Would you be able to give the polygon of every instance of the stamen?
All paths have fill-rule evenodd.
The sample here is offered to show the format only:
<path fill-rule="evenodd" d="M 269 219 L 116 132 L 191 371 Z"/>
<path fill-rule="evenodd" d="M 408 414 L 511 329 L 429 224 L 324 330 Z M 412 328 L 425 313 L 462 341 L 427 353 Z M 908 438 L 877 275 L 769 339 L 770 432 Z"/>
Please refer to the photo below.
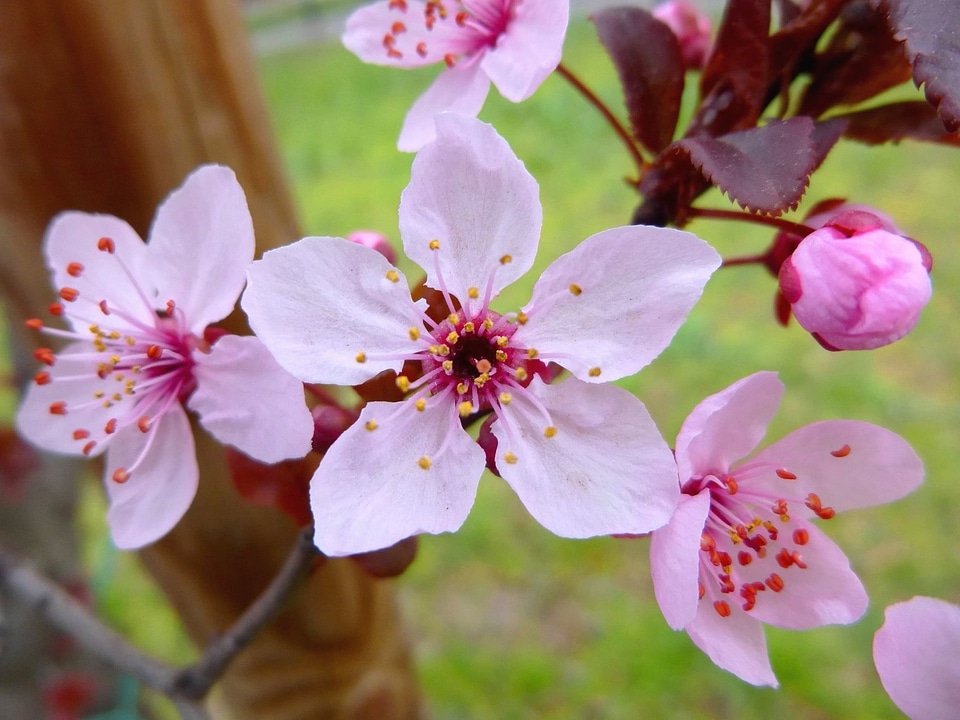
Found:
<path fill-rule="evenodd" d="M 161 347 L 155 344 L 152 344 L 148 346 L 146 353 L 147 357 L 152 360 L 158 360 L 162 357 L 163 351 Z"/>
<path fill-rule="evenodd" d="M 77 289 L 69 287 L 60 288 L 59 295 L 64 301 L 70 302 L 74 302 L 78 299 L 79 295 L 79 291 Z"/>
<path fill-rule="evenodd" d="M 569 286 L 569 290 L 574 296 L 578 296 L 582 294 L 582 289 L 578 284 L 571 283 Z"/>
<path fill-rule="evenodd" d="M 89 438 L 90 434 L 89 430 L 83 429 L 76 429 L 72 435 L 73 439 L 78 441 Z"/>
<path fill-rule="evenodd" d="M 378 428 L 378 424 L 375 420 L 371 419 L 371 420 L 366 421 L 364 426 L 366 430 L 372 432 Z"/>
<path fill-rule="evenodd" d="M 50 404 L 49 409 L 49 413 L 56 415 L 64 415 L 67 413 L 67 409 L 66 402 L 62 401 L 57 401 Z"/>
<path fill-rule="evenodd" d="M 418 412 L 423 412 L 426 408 L 427 403 L 424 398 L 420 398 L 415 401 L 415 407 Z"/>
<path fill-rule="evenodd" d="M 544 429 L 544 436 L 548 438 L 552 438 L 556 436 L 558 431 L 557 427 L 552 425 L 548 426 Z"/>
<path fill-rule="evenodd" d="M 355 359 L 357 363 L 366 363 L 367 357 L 364 351 L 361 351 L 356 354 Z"/>
<path fill-rule="evenodd" d="M 780 593 L 785 586 L 783 579 L 776 573 L 772 573 L 765 581 L 766 586 L 774 592 Z"/>
<path fill-rule="evenodd" d="M 392 282 L 395 283 L 399 282 L 400 278 L 398 271 L 394 269 L 391 269 L 386 272 L 385 277 Z"/>
<path fill-rule="evenodd" d="M 782 468 L 776 470 L 777 476 L 785 480 L 797 480 L 797 475 Z"/>
<path fill-rule="evenodd" d="M 432 461 L 428 456 L 424 455 L 418 459 L 418 465 L 421 469 L 425 470 L 429 470 L 432 465 Z"/>
<path fill-rule="evenodd" d="M 92 439 L 84 445 L 81 452 L 84 456 L 89 456 L 98 443 Z"/>
<path fill-rule="evenodd" d="M 64 306 L 59 303 L 53 303 L 49 305 L 48 310 L 50 314 L 58 317 L 64 315 Z"/>
<path fill-rule="evenodd" d="M 395 383 L 398 388 L 404 393 L 408 392 L 411 384 L 409 378 L 403 375 L 399 375 L 396 379 Z"/>
<path fill-rule="evenodd" d="M 505 265 L 509 263 L 513 260 L 512 256 L 510 254 L 506 254 L 501 257 L 499 261 L 501 265 Z"/>
<path fill-rule="evenodd" d="M 440 244 L 439 240 L 435 239 L 431 239 L 429 243 L 429 248 L 432 250 L 439 250 L 440 248 Z"/>
<path fill-rule="evenodd" d="M 115 254 L 115 243 L 111 238 L 107 237 L 101 237 L 98 241 L 97 246 L 98 250 L 111 254 Z"/>
<path fill-rule="evenodd" d="M 137 426 L 140 431 L 145 434 L 148 433 L 151 427 L 151 423 L 150 418 L 146 416 L 142 416 L 137 422 Z"/>
<path fill-rule="evenodd" d="M 400 21 L 395 21 L 392 25 L 391 32 L 395 35 L 405 32 L 407 29 L 404 23 Z"/>
<path fill-rule="evenodd" d="M 831 451 L 831 455 L 838 458 L 842 458 L 849 455 L 851 451 L 851 447 L 847 444 L 844 444 L 841 448 L 837 450 Z"/>
<path fill-rule="evenodd" d="M 511 451 L 507 451 L 504 456 L 504 460 L 509 464 L 517 464 L 518 460 L 517 456 Z"/>
<path fill-rule="evenodd" d="M 38 385 L 44 385 L 49 384 L 52 380 L 50 373 L 46 371 L 38 371 L 34 376 L 34 382 Z"/>
<path fill-rule="evenodd" d="M 428 53 L 427 51 L 427 47 L 426 43 L 421 41 L 416 46 L 416 50 L 417 54 L 421 57 L 426 57 Z"/>
<path fill-rule="evenodd" d="M 465 418 L 472 414 L 473 410 L 473 403 L 470 401 L 463 401 L 458 406 L 458 412 L 461 417 Z"/>
<path fill-rule="evenodd" d="M 77 262 L 72 262 L 67 265 L 66 271 L 69 275 L 73 277 L 80 277 L 84 269 L 84 267 L 81 263 Z"/>
<path fill-rule="evenodd" d="M 421 337 L 421 332 L 417 327 L 412 327 L 408 330 L 408 334 L 411 340 L 416 341 Z"/>
<path fill-rule="evenodd" d="M 796 528 L 793 533 L 793 541 L 798 545 L 806 545 L 809 540 L 809 533 L 806 529 L 800 528 Z"/>
<path fill-rule="evenodd" d="M 117 419 L 113 418 L 109 419 L 104 427 L 104 432 L 109 435 L 114 433 L 116 431 L 118 423 Z"/>
<path fill-rule="evenodd" d="M 128 481 L 130 477 L 130 475 L 123 467 L 116 469 L 112 476 L 113 481 L 119 484 L 122 484 Z"/>
<path fill-rule="evenodd" d="M 717 613 L 723 618 L 730 617 L 731 613 L 731 609 L 729 605 L 726 601 L 720 600 L 714 602 L 713 605 Z"/>
<path fill-rule="evenodd" d="M 599 377 L 601 374 L 601 368 L 598 366 L 589 369 L 587 374 L 591 377 Z"/>
<path fill-rule="evenodd" d="M 29 329 L 35 330 L 39 330 L 43 328 L 43 322 L 38 318 L 31 318 L 25 321 L 25 326 Z"/>

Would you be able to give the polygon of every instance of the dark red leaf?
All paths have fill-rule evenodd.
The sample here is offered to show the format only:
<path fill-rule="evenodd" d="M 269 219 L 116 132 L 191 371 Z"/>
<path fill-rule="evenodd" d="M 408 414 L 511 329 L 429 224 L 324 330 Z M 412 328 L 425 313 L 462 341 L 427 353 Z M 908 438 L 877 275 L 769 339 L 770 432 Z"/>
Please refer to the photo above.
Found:
<path fill-rule="evenodd" d="M 824 50 L 817 55 L 811 81 L 801 102 L 799 113 L 818 116 L 835 105 L 852 105 L 866 100 L 909 79 L 911 70 L 902 44 L 895 39 L 885 18 L 870 7 L 868 0 L 858 0 L 844 7 L 839 27 Z"/>
<path fill-rule="evenodd" d="M 848 122 L 843 118 L 832 118 L 825 121 L 815 122 L 812 137 L 814 145 L 814 171 L 820 166 L 836 143 L 843 135 Z"/>
<path fill-rule="evenodd" d="M 844 135 L 849 138 L 870 145 L 875 145 L 907 139 L 956 145 L 960 146 L 960 134 L 945 132 L 943 125 L 934 108 L 928 103 L 921 101 L 907 101 L 880 106 L 862 111 L 846 114 L 838 117 L 849 121 Z"/>
<path fill-rule="evenodd" d="M 733 200 L 748 210 L 777 215 L 797 205 L 806 189 L 810 173 L 816 168 L 830 133 L 823 131 L 822 143 L 815 138 L 815 124 L 809 117 L 798 117 L 783 121 L 773 121 L 764 126 L 711 138 L 707 137 L 685 138 L 675 145 L 689 155 L 690 162 L 713 184 L 717 186 Z"/>
<path fill-rule="evenodd" d="M 677 121 L 684 84 L 684 66 L 676 37 L 669 27 L 641 8 L 622 7 L 602 10 L 592 16 L 600 41 L 614 62 L 625 96 L 625 102 L 634 136 L 650 151 L 657 153 L 671 142 Z"/>
<path fill-rule="evenodd" d="M 820 37 L 837 16 L 842 8 L 850 0 L 823 0 L 798 7 L 795 3 L 781 1 L 781 27 L 771 38 L 771 59 L 770 63 L 771 81 L 786 74 L 789 80 L 793 77 L 793 70 L 815 47 Z"/>
<path fill-rule="evenodd" d="M 766 102 L 769 72 L 769 36 L 771 12 L 771 0 L 730 0 L 725 10 L 712 53 L 702 74 L 700 88 L 701 105 L 691 125 L 690 135 L 708 134 L 716 136 L 730 131 L 754 126 Z"/>
<path fill-rule="evenodd" d="M 960 4 L 955 0 L 879 0 L 880 9 L 887 14 L 897 39 L 904 42 L 907 55 L 913 65 L 913 78 L 918 87 L 922 85 L 927 99 L 936 109 L 945 128 L 952 133 L 960 129 Z"/>
<path fill-rule="evenodd" d="M 255 504 L 273 506 L 290 515 L 300 528 L 313 522 L 309 504 L 308 486 L 317 464 L 316 456 L 312 454 L 303 459 L 285 461 L 271 465 L 263 464 L 232 448 L 226 447 L 227 464 L 234 484 L 241 496 Z"/>

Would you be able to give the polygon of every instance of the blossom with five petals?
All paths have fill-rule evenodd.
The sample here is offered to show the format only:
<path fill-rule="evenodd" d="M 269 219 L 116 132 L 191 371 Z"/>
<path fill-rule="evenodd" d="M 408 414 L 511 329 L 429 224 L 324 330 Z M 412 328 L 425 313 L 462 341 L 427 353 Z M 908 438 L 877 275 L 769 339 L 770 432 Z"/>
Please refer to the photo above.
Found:
<path fill-rule="evenodd" d="M 832 518 L 836 512 L 897 500 L 918 486 L 923 476 L 923 464 L 905 440 L 887 429 L 863 422 L 846 420 L 820 422 L 804 426 L 745 461 L 739 461 L 755 448 L 776 412 L 784 387 L 773 372 L 761 372 L 743 379 L 700 403 L 685 421 L 678 436 L 675 450 L 681 482 L 681 498 L 671 522 L 653 533 L 650 552 L 655 595 L 668 625 L 683 630 L 720 667 L 755 685 L 777 685 L 767 654 L 762 622 L 790 629 L 807 629 L 826 624 L 847 624 L 859 618 L 867 607 L 866 593 L 841 550 L 809 520 Z"/>
<path fill-rule="evenodd" d="M 475 117 L 481 109 L 492 81 L 504 97 L 513 102 L 520 102 L 531 96 L 543 81 L 559 64 L 569 13 L 569 0 L 382 0 L 357 10 L 349 17 L 342 39 L 345 46 L 365 62 L 411 69 L 444 61 L 447 67 L 407 113 L 398 143 L 399 150 L 416 151 L 434 137 L 433 115 L 447 110 Z"/>
<path fill-rule="evenodd" d="M 892 605 L 886 609 L 884 624 L 875 635 L 873 646 L 874 663 L 885 690 L 896 705 L 912 720 L 955 720 L 960 705 L 960 607 L 939 599 L 917 596 L 908 601 Z"/>
<path fill-rule="evenodd" d="M 114 541 L 121 548 L 138 548 L 164 536 L 186 512 L 197 490 L 198 474 L 193 437 L 184 405 L 199 414 L 200 422 L 214 437 L 268 463 L 307 454 L 314 425 L 304 400 L 302 384 L 279 367 L 257 338 L 204 332 L 233 309 L 254 252 L 253 225 L 242 190 L 230 168 L 206 165 L 193 172 L 159 207 L 146 245 L 125 221 L 109 216 L 67 211 L 55 217 L 47 231 L 43 247 L 60 299 L 50 310 L 67 321 L 68 331 L 45 326 L 38 318 L 27 323 L 47 334 L 72 341 L 58 352 L 42 347 L 35 354 L 47 367 L 36 373 L 16 417 L 19 432 L 39 447 L 56 452 L 94 456 L 106 451 L 105 482 L 110 505 L 107 518 Z"/>
<path fill-rule="evenodd" d="M 502 315 L 489 308 L 492 298 L 532 267 L 542 219 L 536 183 L 494 128 L 469 117 L 437 115 L 437 139 L 418 154 L 400 204 L 400 229 L 406 255 L 427 271 L 427 285 L 442 292 L 449 315 L 436 323 L 412 300 L 402 274 L 375 251 L 337 238 L 308 238 L 268 253 L 251 266 L 242 304 L 256 333 L 284 367 L 307 382 L 359 384 L 384 371 L 403 371 L 396 384 L 410 396 L 400 403 L 371 402 L 324 456 L 310 487 L 317 546 L 328 555 L 352 554 L 388 546 L 412 534 L 456 531 L 469 513 L 485 463 L 485 453 L 463 428 L 461 419 L 492 411 L 498 469 L 537 521 L 558 535 L 570 537 L 646 532 L 666 522 L 678 498 L 676 467 L 669 450 L 640 400 L 607 382 L 635 373 L 663 351 L 700 295 L 720 258 L 705 242 L 683 231 L 638 226 L 615 228 L 594 235 L 552 264 L 536 284 L 531 302 L 519 313 Z M 549 385 L 534 375 L 549 361 L 559 363 L 575 377 Z"/>

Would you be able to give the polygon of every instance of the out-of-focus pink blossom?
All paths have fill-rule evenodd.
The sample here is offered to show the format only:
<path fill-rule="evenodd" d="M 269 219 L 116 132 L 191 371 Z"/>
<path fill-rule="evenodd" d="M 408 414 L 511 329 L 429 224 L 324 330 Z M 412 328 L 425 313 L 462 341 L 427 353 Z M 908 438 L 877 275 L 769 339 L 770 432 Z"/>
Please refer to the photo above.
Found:
<path fill-rule="evenodd" d="M 711 48 L 711 34 L 712 24 L 710 18 L 695 5 L 684 0 L 669 0 L 655 6 L 652 12 L 653 16 L 670 27 L 678 41 L 685 67 L 689 69 L 700 69 L 704 67 Z"/>
<path fill-rule="evenodd" d="M 845 420 L 820 422 L 804 426 L 746 460 L 762 438 L 783 394 L 783 386 L 774 373 L 762 372 L 743 379 L 699 404 L 684 422 L 677 439 L 676 450 L 682 497 L 668 525 L 653 532 L 650 553 L 655 595 L 668 625 L 683 630 L 718 666 L 755 685 L 777 685 L 767 653 L 762 623 L 796 630 L 856 621 L 867 607 L 867 595 L 843 553 L 811 520 L 829 520 L 842 511 L 889 502 L 911 492 L 923 479 L 923 464 L 909 445 L 895 433 L 868 423 Z"/>
<path fill-rule="evenodd" d="M 245 271 L 254 254 L 253 225 L 242 190 L 230 168 L 209 165 L 197 169 L 160 205 L 146 245 L 127 223 L 113 216 L 66 211 L 52 220 L 44 240 L 44 251 L 60 301 L 50 308 L 68 324 L 68 330 L 46 326 L 37 318 L 27 323 L 48 335 L 70 341 L 60 352 L 41 347 L 34 355 L 46 366 L 36 373 L 17 414 L 18 432 L 41 448 L 60 453 L 94 456 L 106 451 L 105 482 L 110 505 L 107 518 L 115 544 L 124 549 L 140 547 L 161 538 L 180 520 L 195 496 L 198 478 L 193 436 L 185 407 L 197 413 L 204 428 L 220 441 L 235 446 L 259 460 L 270 463 L 307 454 L 314 425 L 303 398 L 303 385 L 279 367 L 258 339 L 211 332 L 207 326 L 230 313 L 245 283 Z"/>
<path fill-rule="evenodd" d="M 527 100 L 559 63 L 569 15 L 569 0 L 381 0 L 357 10 L 348 19 L 342 39 L 345 46 L 365 62 L 404 68 L 412 68 L 443 62 L 446 67 L 432 85 L 416 102 L 406 116 L 398 143 L 399 150 L 415 151 L 434 138 L 433 114 L 450 111 L 475 117 L 481 109 L 492 81 L 504 97 L 513 102 Z"/>
<path fill-rule="evenodd" d="M 876 632 L 873 645 L 874 662 L 884 688 L 895 704 L 912 720 L 956 720 L 960 711 L 960 607 L 938 599 L 919 596 L 908 601 L 892 605 L 886 609 L 884 625 Z"/>
<path fill-rule="evenodd" d="M 379 232 L 371 230 L 357 230 L 350 233 L 346 239 L 352 242 L 374 250 L 378 252 L 386 258 L 391 264 L 395 264 L 397 259 L 397 255 L 396 251 L 386 236 Z"/>
<path fill-rule="evenodd" d="M 932 264 L 931 256 L 924 246 L 899 234 L 890 219 L 875 211 L 846 207 L 830 214 L 824 225 L 804 238 L 779 268 L 779 290 L 800 324 L 826 348 L 832 350 L 854 350 L 871 349 L 892 343 L 906 335 L 915 325 L 932 292 L 929 274 Z"/>
<path fill-rule="evenodd" d="M 358 385 L 385 371 L 397 372 L 396 385 L 407 397 L 399 402 L 370 402 L 324 456 L 310 486 L 318 548 L 330 555 L 348 555 L 385 547 L 414 534 L 449 532 L 459 528 L 470 510 L 485 463 L 485 452 L 463 427 L 463 419 L 489 411 L 498 471 L 541 525 L 564 537 L 646 532 L 664 524 L 679 496 L 674 459 L 640 400 L 610 382 L 637 372 L 664 349 L 689 312 L 720 260 L 714 250 L 693 235 L 670 229 L 636 226 L 613 228 L 592 236 L 548 267 L 534 286 L 531 302 L 518 313 L 501 314 L 490 309 L 491 300 L 533 266 L 542 219 L 537 184 L 495 129 L 474 119 L 447 113 L 436 116 L 437 138 L 418 153 L 398 211 L 404 251 L 427 272 L 427 285 L 443 293 L 445 317 L 431 320 L 423 303 L 414 303 L 402 274 L 377 253 L 338 238 L 309 238 L 270 252 L 251 266 L 242 304 L 255 331 L 284 367 L 306 382 Z M 554 361 L 574 376 L 558 383 L 545 383 L 537 374 L 544 362 Z"/>

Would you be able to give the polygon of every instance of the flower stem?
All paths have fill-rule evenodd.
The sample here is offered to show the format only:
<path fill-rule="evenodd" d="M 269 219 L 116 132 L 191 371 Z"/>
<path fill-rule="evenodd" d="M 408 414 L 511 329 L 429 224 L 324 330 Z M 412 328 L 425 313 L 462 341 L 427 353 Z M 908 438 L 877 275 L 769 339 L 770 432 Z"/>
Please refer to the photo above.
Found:
<path fill-rule="evenodd" d="M 689 207 L 686 215 L 691 218 L 695 217 L 750 222 L 775 228 L 784 231 L 802 238 L 811 233 L 814 229 L 802 224 L 767 216 L 759 215 L 742 211 L 707 208 L 701 208 Z"/>
<path fill-rule="evenodd" d="M 635 163 L 641 176 L 646 164 L 644 158 L 629 132 L 610 110 L 603 101 L 578 78 L 561 62 L 556 68 L 556 72 L 565 79 L 593 105 L 604 117 L 624 144 Z"/>

